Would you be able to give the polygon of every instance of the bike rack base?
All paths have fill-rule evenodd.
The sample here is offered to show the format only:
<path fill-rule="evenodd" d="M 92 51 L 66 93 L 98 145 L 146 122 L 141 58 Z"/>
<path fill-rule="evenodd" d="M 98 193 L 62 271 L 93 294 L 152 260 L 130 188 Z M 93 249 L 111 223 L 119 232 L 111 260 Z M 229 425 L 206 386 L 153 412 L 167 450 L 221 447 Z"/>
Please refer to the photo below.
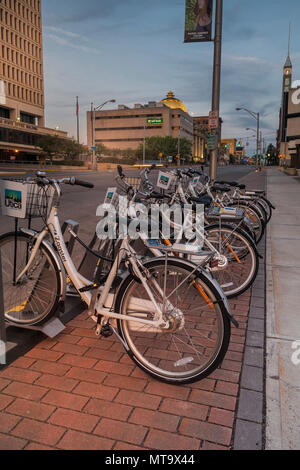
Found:
<path fill-rule="evenodd" d="M 38 326 L 30 325 L 31 326 L 23 325 L 16 325 L 9 322 L 6 322 L 7 326 L 12 326 L 18 328 L 29 330 L 42 332 L 44 334 L 50 338 L 54 338 L 66 328 L 65 326 L 58 317 L 54 317 L 42 325 Z"/>

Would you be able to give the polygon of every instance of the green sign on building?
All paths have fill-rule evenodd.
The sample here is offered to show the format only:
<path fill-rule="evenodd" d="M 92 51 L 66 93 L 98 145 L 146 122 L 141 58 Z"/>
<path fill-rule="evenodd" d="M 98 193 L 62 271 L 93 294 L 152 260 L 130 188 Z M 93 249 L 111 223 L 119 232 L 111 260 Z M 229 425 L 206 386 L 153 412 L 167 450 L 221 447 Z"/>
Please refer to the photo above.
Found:
<path fill-rule="evenodd" d="M 156 119 L 147 119 L 147 124 L 150 125 L 158 125 L 163 124 L 163 118 L 158 118 Z"/>

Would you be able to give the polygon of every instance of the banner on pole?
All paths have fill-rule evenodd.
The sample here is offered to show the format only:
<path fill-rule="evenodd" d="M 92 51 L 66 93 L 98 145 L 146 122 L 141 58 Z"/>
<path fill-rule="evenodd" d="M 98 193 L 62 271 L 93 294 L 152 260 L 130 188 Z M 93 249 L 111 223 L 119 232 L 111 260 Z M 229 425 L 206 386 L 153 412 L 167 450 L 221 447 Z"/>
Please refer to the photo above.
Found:
<path fill-rule="evenodd" d="M 185 32 L 185 37 L 184 42 L 200 42 L 211 41 L 212 31 L 212 26 L 213 0 L 186 0 Z"/>

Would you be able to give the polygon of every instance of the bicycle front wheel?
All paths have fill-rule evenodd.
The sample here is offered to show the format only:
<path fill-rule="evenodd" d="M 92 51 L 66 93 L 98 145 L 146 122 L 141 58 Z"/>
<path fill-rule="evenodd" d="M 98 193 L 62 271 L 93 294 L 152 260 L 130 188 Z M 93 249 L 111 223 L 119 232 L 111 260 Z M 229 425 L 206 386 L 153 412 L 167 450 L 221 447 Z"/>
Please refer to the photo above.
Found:
<path fill-rule="evenodd" d="M 44 244 L 40 246 L 32 263 L 29 269 L 22 277 L 19 282 L 16 282 L 17 277 L 24 269 L 28 261 L 35 243 L 34 239 L 18 231 L 16 237 L 14 233 L 8 233 L 0 236 L 0 246 L 2 266 L 2 276 L 5 319 L 10 322 L 19 325 L 34 325 L 43 321 L 53 315 L 57 310 L 59 301 L 60 283 L 60 277 L 51 253 Z"/>
<path fill-rule="evenodd" d="M 154 318 L 153 305 L 144 287 L 133 276 L 129 275 L 120 288 L 116 311 L 134 318 L 128 321 L 118 320 L 119 333 L 124 339 L 130 351 L 130 355 L 139 367 L 152 376 L 162 381 L 175 384 L 180 384 L 194 382 L 205 377 L 218 367 L 225 355 L 228 347 L 230 336 L 230 324 L 224 304 L 214 284 L 201 271 L 196 269 L 192 264 L 184 263 L 179 260 L 168 259 L 167 269 L 162 258 L 145 263 L 149 276 L 147 281 L 156 302 L 160 306 L 164 306 L 164 318 L 168 324 L 167 329 L 136 322 L 135 317 L 151 320 Z"/>

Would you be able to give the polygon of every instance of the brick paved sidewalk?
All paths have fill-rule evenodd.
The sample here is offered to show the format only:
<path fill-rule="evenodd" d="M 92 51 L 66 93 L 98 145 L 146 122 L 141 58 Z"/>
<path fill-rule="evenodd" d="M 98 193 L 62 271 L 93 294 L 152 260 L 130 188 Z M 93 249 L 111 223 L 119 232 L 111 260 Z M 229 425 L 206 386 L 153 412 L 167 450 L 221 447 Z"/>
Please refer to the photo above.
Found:
<path fill-rule="evenodd" d="M 167 385 L 150 378 L 134 365 L 119 342 L 112 337 L 98 340 L 95 336 L 93 323 L 84 312 L 69 323 L 65 331 L 53 340 L 46 339 L 28 353 L 0 372 L 0 449 L 60 449 L 169 450 L 231 449 L 233 441 L 233 430 L 235 425 L 245 344 L 247 322 L 251 299 L 250 290 L 231 302 L 234 315 L 240 325 L 239 330 L 233 327 L 229 349 L 222 366 L 209 377 L 195 384 L 178 387 Z M 251 186 L 259 188 L 264 179 L 263 175 L 252 174 L 243 180 Z"/>

